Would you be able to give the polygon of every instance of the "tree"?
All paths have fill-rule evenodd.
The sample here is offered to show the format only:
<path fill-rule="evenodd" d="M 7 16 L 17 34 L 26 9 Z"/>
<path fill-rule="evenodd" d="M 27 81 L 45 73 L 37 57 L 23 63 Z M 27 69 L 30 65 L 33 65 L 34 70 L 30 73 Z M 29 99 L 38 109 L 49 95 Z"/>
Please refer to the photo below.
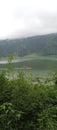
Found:
<path fill-rule="evenodd" d="M 9 77 L 13 78 L 13 68 L 12 61 L 14 58 L 14 56 L 13 55 L 9 55 L 8 58 L 8 77 L 11 78 Z"/>

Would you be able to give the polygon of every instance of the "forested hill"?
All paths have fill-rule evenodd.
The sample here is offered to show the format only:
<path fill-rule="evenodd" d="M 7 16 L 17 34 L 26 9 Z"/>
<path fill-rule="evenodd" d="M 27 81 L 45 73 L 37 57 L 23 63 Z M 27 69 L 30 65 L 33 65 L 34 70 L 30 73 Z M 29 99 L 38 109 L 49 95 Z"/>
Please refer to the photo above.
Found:
<path fill-rule="evenodd" d="M 11 54 L 14 54 L 12 55 L 16 54 L 20 56 L 28 55 L 29 54 L 36 53 L 40 55 L 46 55 L 44 56 L 49 55 L 57 55 L 57 32 L 56 34 L 52 34 L 40 36 L 36 36 L 27 38 L 19 39 L 15 39 L 7 40 L 9 39 L 5 40 L 0 40 L 0 56 L 7 56 Z"/>

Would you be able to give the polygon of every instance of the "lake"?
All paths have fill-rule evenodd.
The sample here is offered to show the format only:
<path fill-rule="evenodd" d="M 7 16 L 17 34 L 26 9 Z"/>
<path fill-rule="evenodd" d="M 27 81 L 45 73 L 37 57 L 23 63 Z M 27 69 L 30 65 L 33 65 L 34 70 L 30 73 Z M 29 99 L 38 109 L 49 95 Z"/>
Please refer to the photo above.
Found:
<path fill-rule="evenodd" d="M 24 70 L 24 72 L 26 75 L 31 74 L 35 76 L 35 75 L 38 76 L 44 76 L 44 77 L 48 75 L 50 72 L 57 71 L 57 58 L 51 57 L 45 57 L 41 56 L 43 57 L 28 58 L 18 58 L 13 60 L 12 63 L 13 68 L 14 66 L 15 73 L 19 72 L 17 71 L 21 69 L 23 72 Z M 5 60 L 0 60 L 0 71 L 4 70 L 8 68 L 8 61 L 4 59 Z"/>

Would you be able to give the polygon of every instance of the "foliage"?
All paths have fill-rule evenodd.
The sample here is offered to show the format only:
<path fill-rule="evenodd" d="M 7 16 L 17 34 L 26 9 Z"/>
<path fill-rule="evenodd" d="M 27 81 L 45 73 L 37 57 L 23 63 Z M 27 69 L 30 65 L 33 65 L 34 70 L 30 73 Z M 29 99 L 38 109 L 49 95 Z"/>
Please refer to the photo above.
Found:
<path fill-rule="evenodd" d="M 17 122 L 20 120 L 22 112 L 20 111 L 18 111 L 14 109 L 12 104 L 10 103 L 5 103 L 1 105 L 0 108 L 0 129 L 3 130 L 17 130 Z"/>
<path fill-rule="evenodd" d="M 10 102 L 12 98 L 12 92 L 13 88 L 11 84 L 11 81 L 8 80 L 4 72 L 3 71 L 0 75 L 0 104 L 4 103 L 5 102 Z"/>
<path fill-rule="evenodd" d="M 46 86 L 46 83 L 44 84 L 38 82 L 38 84 L 34 84 L 29 81 L 29 80 L 25 78 L 24 74 L 21 72 L 19 72 L 16 78 L 10 79 L 12 80 L 7 79 L 6 75 L 5 73 L 1 73 L 0 76 L 0 129 L 3 130 L 57 130 L 57 84 L 54 83 L 49 85 L 47 84 Z M 48 82 L 49 84 L 49 81 Z"/>

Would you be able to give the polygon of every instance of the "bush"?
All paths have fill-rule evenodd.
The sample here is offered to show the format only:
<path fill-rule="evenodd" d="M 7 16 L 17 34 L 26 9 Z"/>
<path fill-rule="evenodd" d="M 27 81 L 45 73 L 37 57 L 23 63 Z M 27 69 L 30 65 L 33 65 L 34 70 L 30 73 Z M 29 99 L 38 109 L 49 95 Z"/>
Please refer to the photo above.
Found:
<path fill-rule="evenodd" d="M 15 110 L 12 104 L 10 103 L 5 103 L 1 105 L 0 108 L 0 129 L 3 130 L 17 130 L 17 126 L 18 124 L 17 121 L 18 123 L 21 117 L 22 113 L 23 112 Z"/>
<path fill-rule="evenodd" d="M 1 130 L 14 130 L 12 129 L 17 130 L 57 130 L 57 88 L 55 84 L 51 85 L 41 84 L 34 85 L 29 83 L 29 80 L 25 79 L 24 74 L 20 72 L 17 77 L 17 78 L 9 80 L 6 77 L 4 73 L 0 74 L 0 126 Z M 5 103 L 6 102 L 8 103 Z"/>

